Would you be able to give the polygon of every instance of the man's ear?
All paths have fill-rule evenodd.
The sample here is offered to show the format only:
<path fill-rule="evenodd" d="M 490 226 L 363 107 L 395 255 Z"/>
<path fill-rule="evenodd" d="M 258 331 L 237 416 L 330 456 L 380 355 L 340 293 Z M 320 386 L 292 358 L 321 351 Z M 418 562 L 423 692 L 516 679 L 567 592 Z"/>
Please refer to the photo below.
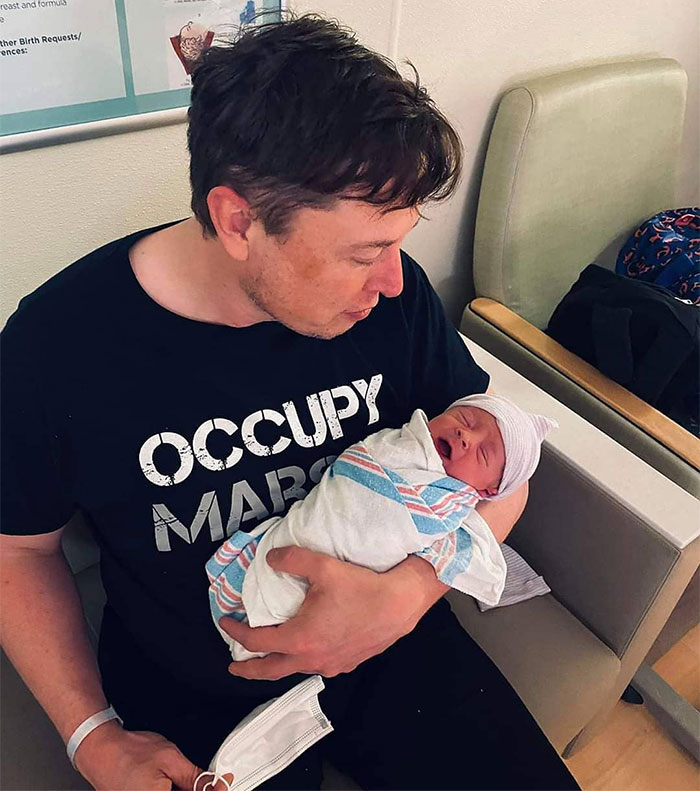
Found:
<path fill-rule="evenodd" d="M 220 185 L 210 190 L 207 197 L 208 209 L 219 240 L 229 255 L 235 259 L 244 261 L 248 259 L 249 249 L 248 230 L 252 222 L 252 213 L 249 203 L 230 187 Z"/>

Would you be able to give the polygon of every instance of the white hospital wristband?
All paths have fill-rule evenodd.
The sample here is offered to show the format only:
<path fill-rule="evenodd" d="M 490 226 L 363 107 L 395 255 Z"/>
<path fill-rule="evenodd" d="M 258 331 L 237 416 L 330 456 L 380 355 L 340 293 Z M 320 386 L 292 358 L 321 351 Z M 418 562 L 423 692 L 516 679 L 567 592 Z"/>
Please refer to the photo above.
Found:
<path fill-rule="evenodd" d="M 95 714 L 89 717 L 77 727 L 69 739 L 67 743 L 66 749 L 68 757 L 73 767 L 76 768 L 74 761 L 75 754 L 82 741 L 94 730 L 101 725 L 113 719 L 117 719 L 122 725 L 122 721 L 111 705 L 110 707 Z"/>

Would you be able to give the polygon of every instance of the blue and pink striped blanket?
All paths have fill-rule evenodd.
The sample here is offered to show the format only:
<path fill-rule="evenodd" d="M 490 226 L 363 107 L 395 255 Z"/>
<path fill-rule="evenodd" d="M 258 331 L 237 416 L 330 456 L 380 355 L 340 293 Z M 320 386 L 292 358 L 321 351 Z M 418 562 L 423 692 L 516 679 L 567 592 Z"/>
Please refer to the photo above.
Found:
<path fill-rule="evenodd" d="M 419 409 L 401 429 L 385 429 L 348 448 L 329 466 L 320 482 L 304 500 L 296 502 L 285 516 L 270 518 L 249 533 L 237 532 L 227 540 L 207 563 L 211 612 L 215 623 L 238 661 L 253 656 L 222 631 L 217 622 L 224 615 L 247 621 L 253 626 L 278 624 L 296 615 L 303 602 L 308 585 L 304 579 L 275 571 L 263 560 L 269 549 L 295 544 L 382 572 L 388 570 L 414 553 L 431 563 L 441 581 L 490 605 L 499 602 L 507 570 L 499 544 L 474 509 L 480 497 L 471 485 L 447 476 L 432 441 L 424 413 Z"/>

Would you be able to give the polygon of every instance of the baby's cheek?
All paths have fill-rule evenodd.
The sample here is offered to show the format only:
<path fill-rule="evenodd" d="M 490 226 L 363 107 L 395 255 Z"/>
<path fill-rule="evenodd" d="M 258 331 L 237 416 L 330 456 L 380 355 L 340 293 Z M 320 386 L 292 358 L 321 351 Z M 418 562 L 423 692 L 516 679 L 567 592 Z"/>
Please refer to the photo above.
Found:
<path fill-rule="evenodd" d="M 475 488 L 480 488 L 484 485 L 483 478 L 483 470 L 479 469 L 478 465 L 474 464 L 471 460 L 464 459 L 455 467 L 457 467 L 451 476 L 469 484 Z"/>

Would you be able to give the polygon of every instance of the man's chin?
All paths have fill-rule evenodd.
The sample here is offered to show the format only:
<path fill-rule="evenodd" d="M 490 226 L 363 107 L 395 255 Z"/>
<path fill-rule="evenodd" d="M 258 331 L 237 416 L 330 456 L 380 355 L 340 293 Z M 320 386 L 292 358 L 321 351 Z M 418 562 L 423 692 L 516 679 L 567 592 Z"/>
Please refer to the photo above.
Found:
<path fill-rule="evenodd" d="M 338 337 L 351 329 L 356 322 L 352 322 L 341 328 L 327 328 L 301 333 L 308 336 L 323 340 L 331 340 Z"/>
<path fill-rule="evenodd" d="M 356 322 L 349 319 L 343 322 L 336 321 L 331 324 L 320 327 L 315 325 L 302 325 L 295 322 L 285 321 L 280 322 L 289 329 L 303 336 L 315 338 L 323 340 L 330 340 L 343 334 L 352 328 Z"/>

